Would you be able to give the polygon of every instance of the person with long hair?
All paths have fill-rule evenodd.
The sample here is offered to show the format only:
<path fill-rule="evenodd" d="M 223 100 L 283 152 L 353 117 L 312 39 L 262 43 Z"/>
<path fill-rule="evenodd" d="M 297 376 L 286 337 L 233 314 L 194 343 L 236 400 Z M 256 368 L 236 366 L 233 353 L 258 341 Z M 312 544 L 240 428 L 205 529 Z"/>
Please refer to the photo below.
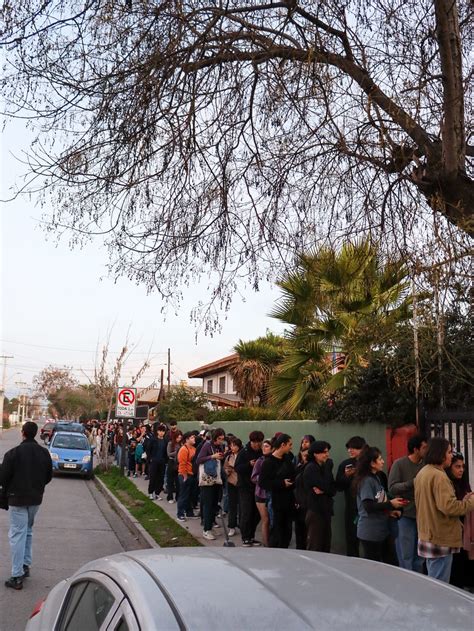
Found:
<path fill-rule="evenodd" d="M 427 451 L 424 459 L 425 465 L 415 478 L 415 501 L 417 510 L 418 544 L 418 555 L 426 559 L 428 576 L 446 582 L 450 580 L 453 555 L 459 551 L 462 545 L 462 525 L 459 518 L 474 509 L 474 494 L 468 494 L 461 500 L 457 499 L 453 484 L 446 474 L 446 470 L 450 468 L 452 461 L 452 449 L 449 441 L 441 437 L 434 437 L 429 441 Z"/>
<path fill-rule="evenodd" d="M 307 452 L 311 444 L 317 439 L 312 435 L 304 435 L 300 443 L 299 451 L 294 460 L 294 464 L 297 469 L 299 465 L 305 465 L 307 462 Z"/>
<path fill-rule="evenodd" d="M 316 441 L 313 435 L 305 435 L 300 444 L 300 449 L 295 461 L 295 469 L 296 469 L 294 490 L 295 500 L 295 523 L 294 527 L 295 531 L 296 549 L 302 550 L 306 550 L 307 546 L 307 528 L 306 524 L 307 504 L 307 494 L 304 485 L 303 474 L 308 462 L 308 453 L 309 447 Z"/>
<path fill-rule="evenodd" d="M 268 547 L 270 539 L 270 518 L 268 504 L 270 494 L 260 486 L 259 482 L 261 470 L 265 459 L 267 457 L 272 453 L 272 447 L 271 440 L 265 439 L 262 444 L 262 456 L 256 461 L 250 478 L 255 485 L 255 503 L 260 516 L 261 522 L 262 542 L 263 546 Z"/>
<path fill-rule="evenodd" d="M 169 434 L 170 438 L 167 445 L 167 455 L 168 459 L 166 473 L 167 484 L 166 485 L 168 503 L 174 503 L 177 501 L 179 493 L 179 488 L 177 462 L 177 454 L 182 444 L 183 432 L 176 428 L 175 431 L 170 431 Z"/>
<path fill-rule="evenodd" d="M 450 581 L 451 584 L 460 588 L 472 588 L 474 585 L 474 558 L 469 556 L 468 552 L 472 552 L 471 548 L 467 549 L 464 545 L 459 552 L 453 554 L 453 558 Z M 471 491 L 464 460 L 462 453 L 453 451 L 451 464 L 447 471 L 448 476 L 453 484 L 457 500 L 463 500 Z M 465 517 L 461 517 L 464 527 L 464 535 L 468 530 L 470 533 L 474 525 L 474 512 L 470 512 Z"/>
<path fill-rule="evenodd" d="M 358 459 L 355 476 L 355 486 L 357 490 L 357 503 L 358 511 L 357 534 L 362 550 L 362 556 L 367 559 L 397 565 L 394 547 L 391 534 L 391 528 L 390 519 L 401 517 L 401 510 L 405 503 L 403 499 L 399 497 L 389 500 L 387 493 L 387 477 L 383 471 L 384 463 L 381 451 L 376 447 L 365 446 Z"/>
<path fill-rule="evenodd" d="M 303 472 L 304 487 L 307 495 L 306 508 L 307 506 L 306 517 L 307 541 L 306 549 L 309 550 L 330 553 L 332 535 L 331 528 L 331 521 L 333 513 L 333 498 L 336 492 L 336 486 L 332 471 L 334 463 L 329 458 L 331 446 L 327 441 L 318 440 L 313 442 L 308 450 L 308 463 Z"/>
<path fill-rule="evenodd" d="M 229 439 L 229 451 L 224 460 L 224 470 L 226 477 L 227 492 L 228 512 L 228 536 L 231 537 L 235 535 L 235 529 L 237 528 L 239 515 L 239 496 L 237 484 L 238 482 L 238 476 L 235 470 L 235 463 L 238 455 L 243 446 L 242 441 L 238 438 L 234 436 Z"/>
<path fill-rule="evenodd" d="M 212 429 L 211 440 L 205 442 L 196 458 L 196 462 L 199 468 L 199 484 L 201 496 L 201 500 L 203 525 L 203 537 L 208 540 L 215 540 L 215 536 L 211 530 L 218 527 L 215 520 L 218 513 L 219 506 L 219 500 L 222 484 L 221 468 L 224 457 L 224 449 L 225 431 L 221 428 Z"/>

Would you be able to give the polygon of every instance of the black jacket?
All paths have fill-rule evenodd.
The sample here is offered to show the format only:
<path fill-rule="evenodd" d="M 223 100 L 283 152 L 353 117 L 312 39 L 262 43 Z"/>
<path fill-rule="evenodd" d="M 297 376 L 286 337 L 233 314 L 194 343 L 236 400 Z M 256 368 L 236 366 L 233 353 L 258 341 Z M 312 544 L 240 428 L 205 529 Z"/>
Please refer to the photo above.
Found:
<path fill-rule="evenodd" d="M 287 456 L 280 459 L 271 455 L 264 460 L 260 474 L 259 481 L 259 486 L 266 490 L 271 492 L 272 502 L 273 508 L 277 510 L 294 510 L 295 506 L 294 490 L 293 486 L 286 487 L 284 482 L 285 478 L 294 481 L 296 473 L 292 457 Z"/>
<path fill-rule="evenodd" d="M 52 464 L 49 452 L 33 439 L 25 439 L 22 443 L 5 454 L 0 470 L 0 484 L 4 489 L 10 506 L 31 506 L 41 504 L 45 487 L 52 479 Z"/>
<path fill-rule="evenodd" d="M 147 446 L 147 456 L 151 462 L 160 463 L 166 463 L 168 460 L 167 449 L 168 441 L 164 438 L 160 439 L 154 436 L 152 437 Z"/>
<path fill-rule="evenodd" d="M 336 486 L 332 472 L 333 462 L 329 460 L 321 465 L 314 461 L 308 463 L 304 470 L 303 477 L 304 485 L 307 495 L 307 509 L 317 513 L 326 517 L 330 517 L 333 512 L 333 497 L 336 492 Z M 313 487 L 318 487 L 324 494 L 317 494 L 313 491 Z"/>
<path fill-rule="evenodd" d="M 338 491 L 343 491 L 345 498 L 345 506 L 346 514 L 350 515 L 350 519 L 352 522 L 358 512 L 357 509 L 356 493 L 353 486 L 354 480 L 354 475 L 350 476 L 351 477 L 345 475 L 345 466 L 350 465 L 357 466 L 357 459 L 353 458 L 348 458 L 341 462 L 338 468 L 336 476 L 336 486 Z"/>
<path fill-rule="evenodd" d="M 235 463 L 234 468 L 238 475 L 238 487 L 252 489 L 256 488 L 255 487 L 251 480 L 251 476 L 253 467 L 250 463 L 251 460 L 257 460 L 262 456 L 262 452 L 259 448 L 257 451 L 253 450 L 249 442 L 238 454 Z"/>

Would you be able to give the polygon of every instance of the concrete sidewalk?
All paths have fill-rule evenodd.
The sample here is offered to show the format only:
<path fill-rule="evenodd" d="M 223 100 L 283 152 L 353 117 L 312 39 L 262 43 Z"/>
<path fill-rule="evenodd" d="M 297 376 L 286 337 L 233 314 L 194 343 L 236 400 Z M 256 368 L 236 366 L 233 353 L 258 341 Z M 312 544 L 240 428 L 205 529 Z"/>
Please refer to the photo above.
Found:
<path fill-rule="evenodd" d="M 160 494 L 163 499 L 155 503 L 161 508 L 182 527 L 187 530 L 193 536 L 204 546 L 216 547 L 222 547 L 225 539 L 222 524 L 222 520 L 218 518 L 217 522 L 221 527 L 217 529 L 213 529 L 213 533 L 217 538 L 213 541 L 208 540 L 203 537 L 203 530 L 200 518 L 196 519 L 189 519 L 185 522 L 179 522 L 177 519 L 177 503 L 169 504 L 166 498 L 166 493 Z M 135 478 L 131 477 L 129 478 L 137 487 L 144 494 L 148 495 L 148 480 L 143 476 Z M 242 546 L 242 540 L 239 529 L 236 529 L 236 535 L 230 538 L 237 548 Z M 258 527 L 256 537 L 260 541 L 259 532 Z M 227 516 L 223 518 L 227 521 Z"/>

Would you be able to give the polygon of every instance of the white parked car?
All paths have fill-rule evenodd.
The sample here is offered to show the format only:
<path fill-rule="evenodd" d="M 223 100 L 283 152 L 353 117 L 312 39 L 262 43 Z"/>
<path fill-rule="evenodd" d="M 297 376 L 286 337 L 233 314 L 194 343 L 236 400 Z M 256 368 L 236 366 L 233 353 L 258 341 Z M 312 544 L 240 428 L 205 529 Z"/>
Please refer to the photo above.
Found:
<path fill-rule="evenodd" d="M 93 561 L 53 588 L 45 601 L 33 614 L 27 625 L 27 631 L 153 631 L 157 630 L 288 631 L 318 630 L 323 631 L 402 631 L 415 629 L 419 631 L 473 631 L 474 598 L 468 593 L 415 573 L 376 562 L 342 556 L 293 550 L 226 548 L 168 548 L 126 552 Z"/>

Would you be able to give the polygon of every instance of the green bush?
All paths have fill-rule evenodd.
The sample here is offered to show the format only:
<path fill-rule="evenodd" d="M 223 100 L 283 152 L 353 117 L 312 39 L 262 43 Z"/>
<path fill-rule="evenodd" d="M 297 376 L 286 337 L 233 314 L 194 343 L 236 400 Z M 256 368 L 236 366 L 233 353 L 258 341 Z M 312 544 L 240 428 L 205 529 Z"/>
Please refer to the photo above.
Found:
<path fill-rule="evenodd" d="M 3 429 L 9 429 L 10 427 L 10 421 L 4 419 L 3 422 Z"/>

